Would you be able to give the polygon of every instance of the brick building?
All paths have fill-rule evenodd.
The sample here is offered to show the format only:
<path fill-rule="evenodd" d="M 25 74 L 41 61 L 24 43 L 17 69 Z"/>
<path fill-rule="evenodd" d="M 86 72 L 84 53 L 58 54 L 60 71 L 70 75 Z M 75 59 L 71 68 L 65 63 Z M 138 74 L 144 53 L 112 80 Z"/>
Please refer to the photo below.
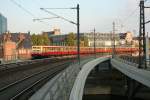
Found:
<path fill-rule="evenodd" d="M 0 50 L 1 53 L 0 57 L 5 61 L 17 60 L 26 59 L 30 59 L 31 57 L 31 40 L 30 33 L 10 33 L 6 32 L 8 33 L 0 34 L 0 40 L 1 46 L 0 44 L 1 50 L 0 48 L 1 52 Z"/>

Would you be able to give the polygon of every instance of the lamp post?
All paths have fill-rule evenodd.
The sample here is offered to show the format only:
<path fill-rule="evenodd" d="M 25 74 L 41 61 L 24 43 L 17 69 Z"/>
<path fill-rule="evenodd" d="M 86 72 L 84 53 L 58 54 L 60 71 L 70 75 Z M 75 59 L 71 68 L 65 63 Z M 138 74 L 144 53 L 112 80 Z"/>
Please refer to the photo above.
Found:
<path fill-rule="evenodd" d="M 79 17 L 80 19 L 79 13 L 80 7 L 79 9 L 79 4 L 77 4 L 77 7 L 69 8 L 39 8 L 42 10 L 50 14 L 62 19 L 68 22 L 76 25 L 77 27 L 77 59 L 80 65 L 80 22 Z M 45 9 L 76 9 L 77 11 L 77 22 L 76 23 L 65 18 L 54 13 L 47 10 Z"/>

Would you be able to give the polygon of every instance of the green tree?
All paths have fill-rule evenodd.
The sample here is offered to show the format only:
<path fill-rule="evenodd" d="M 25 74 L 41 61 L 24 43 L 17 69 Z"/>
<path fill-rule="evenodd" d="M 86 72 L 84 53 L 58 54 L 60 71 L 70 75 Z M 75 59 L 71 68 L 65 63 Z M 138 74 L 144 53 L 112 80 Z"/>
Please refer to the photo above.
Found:
<path fill-rule="evenodd" d="M 66 44 L 69 46 L 75 46 L 76 42 L 76 38 L 74 33 L 72 32 L 68 34 L 66 40 Z"/>
<path fill-rule="evenodd" d="M 43 40 L 41 35 L 37 35 L 37 39 L 36 37 L 37 41 L 37 45 L 43 45 Z"/>
<path fill-rule="evenodd" d="M 48 37 L 48 35 L 44 34 L 46 35 L 41 35 L 42 39 L 42 44 L 45 45 L 50 45 L 50 41 Z"/>
<path fill-rule="evenodd" d="M 50 43 L 50 41 L 47 35 L 37 35 L 33 34 L 31 37 L 32 43 L 32 45 L 49 45 Z"/>
<path fill-rule="evenodd" d="M 66 40 L 66 44 L 69 46 L 76 46 L 77 41 L 76 34 L 75 34 L 72 32 L 68 34 Z M 80 46 L 88 46 L 88 38 L 84 36 L 80 37 Z"/>
<path fill-rule="evenodd" d="M 88 46 L 88 38 L 84 36 L 82 37 L 80 37 L 80 46 Z"/>
<path fill-rule="evenodd" d="M 87 48 L 88 44 L 88 38 L 86 37 L 84 37 L 84 46 L 86 46 Z"/>
<path fill-rule="evenodd" d="M 37 45 L 37 35 L 33 34 L 31 37 L 32 45 Z"/>

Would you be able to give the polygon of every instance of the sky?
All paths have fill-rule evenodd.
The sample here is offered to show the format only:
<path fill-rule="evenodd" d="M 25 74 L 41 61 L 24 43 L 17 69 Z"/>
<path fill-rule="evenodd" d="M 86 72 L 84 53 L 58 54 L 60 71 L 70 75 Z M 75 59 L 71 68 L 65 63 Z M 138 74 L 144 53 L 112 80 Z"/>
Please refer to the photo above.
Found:
<path fill-rule="evenodd" d="M 98 32 L 111 32 L 112 30 L 112 23 L 115 22 L 116 24 L 116 32 L 125 32 L 130 31 L 137 35 L 138 34 L 139 22 L 139 0 L 0 0 L 0 13 L 2 13 L 6 18 L 7 16 L 8 24 L 8 30 L 11 32 L 26 32 L 30 31 L 32 33 L 40 33 L 43 31 L 50 31 L 54 28 L 60 28 L 60 29 L 63 35 L 64 34 L 71 32 L 76 32 L 76 25 L 70 23 L 59 18 L 40 20 L 43 22 L 37 21 L 33 21 L 33 19 L 42 18 L 47 18 L 56 17 L 39 9 L 42 8 L 65 8 L 76 7 L 78 3 L 80 6 L 80 32 L 91 32 L 95 28 L 97 33 Z M 76 10 L 68 9 L 50 9 L 48 10 L 67 19 L 71 21 L 77 22 L 76 21 L 76 17 L 77 15 Z M 150 12 L 150 10 L 147 10 L 146 12 L 147 16 Z M 149 27 L 145 27 L 147 28 L 147 32 L 149 31 Z M 149 0 L 146 5 L 150 4 Z M 150 18 L 147 17 L 146 19 L 150 19 Z"/>

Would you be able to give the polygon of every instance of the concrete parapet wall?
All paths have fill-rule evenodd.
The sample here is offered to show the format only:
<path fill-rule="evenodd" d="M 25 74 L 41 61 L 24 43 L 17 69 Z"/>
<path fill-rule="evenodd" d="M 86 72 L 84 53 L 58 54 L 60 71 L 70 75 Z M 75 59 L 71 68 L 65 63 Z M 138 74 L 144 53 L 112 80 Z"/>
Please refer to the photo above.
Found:
<path fill-rule="evenodd" d="M 137 68 L 136 66 L 130 65 L 126 63 L 120 62 L 120 61 L 115 59 L 111 59 L 111 63 L 113 67 L 114 67 L 121 72 L 127 76 L 137 81 L 138 82 L 139 82 L 144 85 L 148 87 L 150 87 L 150 71 L 148 70 Z"/>
<path fill-rule="evenodd" d="M 105 57 L 103 58 L 98 58 L 87 63 L 83 66 L 76 79 L 72 90 L 70 95 L 70 99 L 68 100 L 82 100 L 83 93 L 85 82 L 89 74 L 94 67 L 100 63 L 105 61 L 110 59 Z"/>
<path fill-rule="evenodd" d="M 84 64 L 93 59 L 94 58 L 88 58 L 90 59 L 85 59 L 81 61 L 80 66 L 78 62 L 73 63 L 67 68 L 53 78 L 48 82 L 38 91 L 28 100 L 69 100 L 69 95 L 70 97 L 71 90 L 74 84 L 75 79 L 76 79 L 78 74 L 80 71 L 80 70 Z"/>

